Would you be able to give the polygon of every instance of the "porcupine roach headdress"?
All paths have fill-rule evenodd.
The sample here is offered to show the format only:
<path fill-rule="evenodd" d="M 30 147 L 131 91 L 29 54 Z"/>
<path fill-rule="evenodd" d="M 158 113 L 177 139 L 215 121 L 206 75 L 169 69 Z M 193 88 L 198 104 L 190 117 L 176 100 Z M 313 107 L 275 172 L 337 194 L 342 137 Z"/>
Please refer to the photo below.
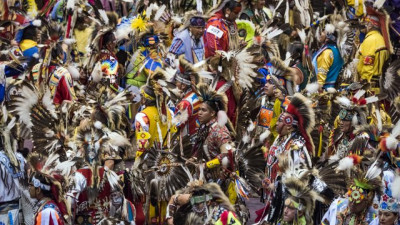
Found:
<path fill-rule="evenodd" d="M 295 177 L 286 178 L 283 182 L 286 188 L 287 193 L 289 194 L 285 201 L 285 206 L 289 206 L 294 208 L 304 213 L 305 221 L 306 219 L 306 224 L 313 224 L 313 219 L 312 219 L 315 207 L 315 202 L 317 199 L 321 199 L 317 192 L 313 190 L 309 184 L 308 179 L 304 180 Z M 296 221 L 300 218 L 295 218 Z"/>
<path fill-rule="evenodd" d="M 311 132 L 315 125 L 315 117 L 314 112 L 308 99 L 301 94 L 300 93 L 296 93 L 291 100 L 291 101 L 286 110 L 286 112 L 293 116 L 292 121 L 297 121 L 297 125 L 298 129 L 306 142 L 305 144 L 309 152 L 312 153 L 314 152 L 314 145 L 310 136 L 310 132 Z"/>
<path fill-rule="evenodd" d="M 213 109 L 217 114 L 218 119 L 218 123 L 221 127 L 227 123 L 228 119 L 226 112 L 227 108 L 227 98 L 225 94 L 218 91 L 214 91 L 210 89 L 208 85 L 204 84 L 200 84 L 198 88 L 198 91 L 200 95 L 199 98 L 201 102 L 205 103 Z"/>
<path fill-rule="evenodd" d="M 370 103 L 376 102 L 378 99 L 376 96 L 372 96 L 365 98 L 362 96 L 366 93 L 365 92 L 364 90 L 359 90 L 352 98 L 351 100 L 344 96 L 337 97 L 335 101 L 342 108 L 339 114 L 339 118 L 342 120 L 348 121 L 352 121 L 353 126 L 354 126 L 367 123 L 367 117 L 366 112 L 367 108 L 366 105 Z"/>
<path fill-rule="evenodd" d="M 63 187 L 67 187 L 65 176 L 55 169 L 56 165 L 60 163 L 58 154 L 52 154 L 48 157 L 43 156 L 36 153 L 31 153 L 29 156 L 28 161 L 32 168 L 34 172 L 31 176 L 30 181 L 34 187 L 39 188 L 43 191 L 51 192 L 52 196 L 52 200 L 54 200 L 61 212 L 66 220 L 71 214 L 70 207 L 67 203 Z"/>

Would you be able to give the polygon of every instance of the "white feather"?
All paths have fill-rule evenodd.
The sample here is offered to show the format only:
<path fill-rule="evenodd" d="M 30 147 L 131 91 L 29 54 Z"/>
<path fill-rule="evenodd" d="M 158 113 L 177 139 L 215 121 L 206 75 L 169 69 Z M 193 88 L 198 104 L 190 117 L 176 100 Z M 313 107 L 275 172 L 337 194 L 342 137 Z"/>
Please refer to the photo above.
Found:
<path fill-rule="evenodd" d="M 298 28 L 297 30 L 298 35 L 300 38 L 302 43 L 305 44 L 306 42 L 306 34 L 304 29 L 299 30 Z"/>
<path fill-rule="evenodd" d="M 381 175 L 382 169 L 377 166 L 377 161 L 375 161 L 368 170 L 365 176 L 365 177 L 367 180 L 371 180 Z"/>
<path fill-rule="evenodd" d="M 44 94 L 42 99 L 42 103 L 43 105 L 50 113 L 54 118 L 57 118 L 56 109 L 55 104 L 54 106 L 53 101 L 50 90 L 48 89 L 47 89 Z"/>
<path fill-rule="evenodd" d="M 289 19 L 290 18 L 289 13 L 290 9 L 289 8 L 289 2 L 290 1 L 286 0 L 286 6 L 284 18 L 285 18 L 285 23 L 289 23 L 290 22 Z"/>
<path fill-rule="evenodd" d="M 250 120 L 250 124 L 247 129 L 248 132 L 252 132 L 255 128 L 255 124 L 251 121 Z"/>
<path fill-rule="evenodd" d="M 76 162 L 74 161 L 65 161 L 60 163 L 59 163 L 55 166 L 54 171 L 56 171 L 63 176 L 67 177 L 71 175 L 72 174 L 71 172 L 74 167 Z"/>
<path fill-rule="evenodd" d="M 105 173 L 107 180 L 109 183 L 112 189 L 116 189 L 118 187 L 119 183 L 119 177 L 115 172 L 111 170 L 106 167 L 104 167 L 108 169 L 105 169 Z"/>
<path fill-rule="evenodd" d="M 358 91 L 357 92 L 354 96 L 354 98 L 356 98 L 358 100 L 364 95 L 366 91 L 362 89 Z"/>
<path fill-rule="evenodd" d="M 392 189 L 392 194 L 393 198 L 400 199 L 400 177 L 397 173 L 392 183 L 392 187 L 395 187 L 393 188 Z"/>
<path fill-rule="evenodd" d="M 166 87 L 167 85 L 167 84 L 163 79 L 162 81 L 161 79 L 156 81 L 162 86 Z"/>
<path fill-rule="evenodd" d="M 98 10 L 98 11 L 100 15 L 100 16 L 105 24 L 108 25 L 109 21 L 109 19 L 107 15 L 105 10 L 101 9 Z"/>
<path fill-rule="evenodd" d="M 328 89 L 327 87 L 327 92 L 333 94 L 334 92 L 335 94 L 337 90 L 335 88 L 331 87 L 329 87 Z"/>
<path fill-rule="evenodd" d="M 158 21 L 165 11 L 166 7 L 166 5 L 162 5 L 157 11 L 154 17 L 154 21 Z"/>
<path fill-rule="evenodd" d="M 335 31 L 335 26 L 331 24 L 326 24 L 325 27 L 325 32 L 328 34 L 333 34 Z"/>
<path fill-rule="evenodd" d="M 68 65 L 67 69 L 68 71 L 71 75 L 74 80 L 78 80 L 80 78 L 80 74 L 78 69 L 75 67 L 71 65 Z"/>
<path fill-rule="evenodd" d="M 395 137 L 398 137 L 400 134 L 400 120 L 399 120 L 394 127 L 391 132 L 391 135 Z"/>
<path fill-rule="evenodd" d="M 42 23 L 41 20 L 34 20 L 33 22 L 32 20 L 32 25 L 38 27 L 40 27 Z"/>
<path fill-rule="evenodd" d="M 394 136 L 390 135 L 386 138 L 386 147 L 390 150 L 396 150 L 399 142 Z"/>
<path fill-rule="evenodd" d="M 346 157 L 339 161 L 339 163 L 337 169 L 343 171 L 351 169 L 354 165 L 354 161 L 353 158 L 347 157 Z"/>
<path fill-rule="evenodd" d="M 172 120 L 172 124 L 177 125 L 175 126 L 179 126 L 186 123 L 189 117 L 188 112 L 186 109 L 184 110 L 180 110 L 177 114 Z"/>
<path fill-rule="evenodd" d="M 319 84 L 316 82 L 308 84 L 307 83 L 306 89 L 309 94 L 318 93 L 319 89 Z"/>
<path fill-rule="evenodd" d="M 45 137 L 49 138 L 54 136 L 55 134 L 53 130 L 48 130 L 47 132 L 46 130 Z"/>
<path fill-rule="evenodd" d="M 100 121 L 96 121 L 94 124 L 94 127 L 97 129 L 102 129 L 103 125 Z"/>
<path fill-rule="evenodd" d="M 202 0 L 196 0 L 196 9 L 198 12 L 203 13 L 203 11 Z"/>
<path fill-rule="evenodd" d="M 67 45 L 71 45 L 76 42 L 76 40 L 72 38 L 67 38 L 63 40 L 63 44 L 64 43 Z"/>
<path fill-rule="evenodd" d="M 367 97 L 366 99 L 365 99 L 367 104 L 377 102 L 379 100 L 378 97 L 374 95 L 374 96 Z"/>
<path fill-rule="evenodd" d="M 112 145 L 120 147 L 125 146 L 130 146 L 130 144 L 129 140 L 125 137 L 119 134 L 119 133 L 114 132 L 110 132 L 106 134 L 110 139 L 109 141 Z"/>
<path fill-rule="evenodd" d="M 221 110 L 219 110 L 217 114 L 218 125 L 222 127 L 225 126 L 225 125 L 228 121 L 228 117 L 225 111 Z"/>
<path fill-rule="evenodd" d="M 352 118 L 352 124 L 353 126 L 357 126 L 359 122 L 358 119 L 357 115 L 355 113 Z"/>
<path fill-rule="evenodd" d="M 347 107 L 351 106 L 351 102 L 348 98 L 344 96 L 339 96 L 341 97 L 337 97 L 336 100 L 341 104 Z"/>
<path fill-rule="evenodd" d="M 243 134 L 242 141 L 242 142 L 246 144 L 250 142 L 250 136 L 246 134 L 244 136 Z"/>
<path fill-rule="evenodd" d="M 378 107 L 375 109 L 375 110 L 377 121 L 377 126 L 379 131 L 383 130 L 382 129 L 382 125 L 383 127 L 382 123 L 382 119 L 380 111 Z"/>
<path fill-rule="evenodd" d="M 269 131 L 271 130 L 267 130 L 263 132 L 260 136 L 260 142 L 264 142 L 266 138 L 268 138 L 269 137 L 271 132 Z"/>
<path fill-rule="evenodd" d="M 386 0 L 377 0 L 375 1 L 373 6 L 378 9 L 382 8 L 382 7 L 384 4 Z"/>
<path fill-rule="evenodd" d="M 66 9 L 67 8 L 68 9 L 72 9 L 70 10 L 74 9 L 75 5 L 75 1 L 73 0 L 68 0 L 67 3 Z"/>
<path fill-rule="evenodd" d="M 97 83 L 101 81 L 103 74 L 102 76 L 101 63 L 99 62 L 98 61 L 95 65 L 91 74 L 91 76 L 93 80 L 93 82 Z"/>
<path fill-rule="evenodd" d="M 229 161 L 228 156 L 227 158 L 226 156 L 222 158 L 222 163 L 221 163 L 224 168 L 227 168 L 229 165 Z"/>

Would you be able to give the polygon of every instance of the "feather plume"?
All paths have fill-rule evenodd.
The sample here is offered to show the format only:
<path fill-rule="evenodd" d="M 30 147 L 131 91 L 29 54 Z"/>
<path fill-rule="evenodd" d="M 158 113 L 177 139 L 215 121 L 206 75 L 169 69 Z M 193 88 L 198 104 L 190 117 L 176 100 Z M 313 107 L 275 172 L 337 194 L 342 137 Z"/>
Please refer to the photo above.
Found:
<path fill-rule="evenodd" d="M 348 99 L 348 98 L 344 96 L 339 96 L 341 97 L 337 97 L 336 99 L 338 103 L 346 107 L 350 107 L 352 105 L 350 99 Z"/>
<path fill-rule="evenodd" d="M 380 9 L 381 9 L 384 4 L 386 0 L 376 0 L 373 5 L 375 8 Z"/>
<path fill-rule="evenodd" d="M 109 19 L 105 10 L 101 9 L 98 10 L 98 11 L 102 20 L 106 26 L 107 25 L 109 24 Z"/>
<path fill-rule="evenodd" d="M 218 121 L 218 125 L 222 127 L 225 126 L 225 125 L 228 121 L 228 117 L 225 111 L 221 110 L 219 110 L 217 114 Z"/>
<path fill-rule="evenodd" d="M 68 9 L 73 10 L 75 6 L 75 0 L 67 0 L 67 7 L 66 5 L 67 10 L 70 10 Z"/>
<path fill-rule="evenodd" d="M 166 5 L 162 5 L 157 11 L 154 17 L 154 21 L 158 21 L 165 11 L 166 7 Z"/>
<path fill-rule="evenodd" d="M 335 31 L 335 26 L 332 24 L 326 24 L 325 27 L 325 32 L 328 34 L 333 34 Z"/>
<path fill-rule="evenodd" d="M 297 30 L 298 35 L 300 38 L 302 43 L 305 44 L 306 42 L 306 34 L 304 29 L 299 30 L 298 28 Z"/>
<path fill-rule="evenodd" d="M 356 98 L 358 100 L 364 95 L 366 91 L 362 89 L 358 91 L 356 92 L 358 93 L 354 94 L 354 98 Z"/>
<path fill-rule="evenodd" d="M 378 97 L 374 95 L 374 96 L 367 97 L 366 99 L 365 99 L 367 104 L 377 102 L 379 100 Z"/>
<path fill-rule="evenodd" d="M 75 67 L 71 65 L 68 65 L 67 69 L 71 75 L 74 80 L 78 80 L 80 78 L 80 74 L 78 69 Z"/>
<path fill-rule="evenodd" d="M 353 158 L 347 157 L 344 158 L 339 161 L 339 163 L 337 169 L 343 171 L 349 170 L 349 169 L 353 168 L 354 164 L 354 162 Z"/>
<path fill-rule="evenodd" d="M 103 125 L 100 121 L 96 121 L 94 124 L 94 126 L 95 128 L 100 130 L 101 128 L 102 130 Z"/>
<path fill-rule="evenodd" d="M 250 124 L 247 129 L 248 132 L 252 132 L 255 128 L 255 124 L 251 121 L 250 120 Z"/>
<path fill-rule="evenodd" d="M 34 20 L 33 22 L 32 20 L 32 25 L 38 27 L 40 27 L 42 23 L 41 20 Z"/>
<path fill-rule="evenodd" d="M 377 161 L 375 161 L 368 170 L 365 176 L 366 179 L 368 180 L 372 180 L 376 178 L 381 175 L 382 169 L 377 166 Z"/>
<path fill-rule="evenodd" d="M 270 131 L 268 130 L 264 131 L 260 136 L 260 142 L 264 142 L 266 138 L 268 138 L 270 135 Z"/>
<path fill-rule="evenodd" d="M 332 94 L 337 92 L 338 91 L 334 88 L 332 87 L 328 87 L 330 88 L 327 88 L 327 92 Z"/>
<path fill-rule="evenodd" d="M 48 89 L 47 89 L 42 99 L 42 103 L 44 107 L 48 110 L 53 117 L 54 118 L 56 119 L 57 117 L 55 104 L 54 106 L 50 90 Z"/>
<path fill-rule="evenodd" d="M 382 123 L 382 119 L 380 111 L 378 107 L 376 107 L 375 110 L 377 121 L 377 126 L 379 131 L 382 131 L 382 125 L 383 127 Z"/>
<path fill-rule="evenodd" d="M 313 83 L 307 84 L 306 89 L 309 94 L 313 94 L 318 92 L 319 90 L 319 84 L 317 82 Z"/>
<path fill-rule="evenodd" d="M 67 45 L 71 45 L 77 42 L 76 41 L 76 40 L 72 38 L 67 38 L 63 40 L 63 44 L 64 43 Z"/>
<path fill-rule="evenodd" d="M 112 145 L 120 147 L 126 146 L 130 146 L 130 143 L 128 139 L 122 135 L 117 133 L 118 132 L 111 132 L 107 133 L 107 135 L 109 137 L 109 141 Z"/>
<path fill-rule="evenodd" d="M 386 138 L 386 148 L 390 150 L 396 150 L 397 147 L 399 142 L 394 136 L 390 135 L 390 136 Z"/>
<path fill-rule="evenodd" d="M 102 74 L 101 63 L 99 62 L 98 61 L 95 65 L 91 74 L 91 76 L 93 80 L 93 82 L 97 83 L 101 81 L 103 75 Z"/>
<path fill-rule="evenodd" d="M 392 183 L 392 194 L 393 198 L 400 199 L 400 176 L 397 174 L 396 174 L 394 179 Z"/>

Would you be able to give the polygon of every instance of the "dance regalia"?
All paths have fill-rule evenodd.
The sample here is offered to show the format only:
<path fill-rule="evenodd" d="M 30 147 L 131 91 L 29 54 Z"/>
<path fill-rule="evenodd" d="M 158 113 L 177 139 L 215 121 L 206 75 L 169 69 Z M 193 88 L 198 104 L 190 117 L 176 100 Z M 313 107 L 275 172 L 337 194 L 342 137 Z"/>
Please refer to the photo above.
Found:
<path fill-rule="evenodd" d="M 336 44 L 326 44 L 316 53 L 312 61 L 315 69 L 315 74 L 317 74 L 318 83 L 325 89 L 330 88 L 334 88 L 338 77 L 344 63 Z"/>
<path fill-rule="evenodd" d="M 208 58 L 215 55 L 217 50 L 228 51 L 232 49 L 236 49 L 238 41 L 237 40 L 237 25 L 234 23 L 230 23 L 223 19 L 223 15 L 222 11 L 217 11 L 214 16 L 209 19 L 206 25 L 206 31 L 203 38 L 204 38 L 205 58 Z M 232 86 L 225 93 L 228 98 L 228 105 L 227 114 L 231 122 L 235 125 L 236 121 L 236 108 L 237 104 L 234 95 Z M 227 81 L 220 79 L 217 84 L 216 89 L 217 90 L 224 85 Z"/>
<path fill-rule="evenodd" d="M 70 101 L 72 101 L 76 100 L 76 97 L 74 89 L 73 81 L 71 75 L 66 68 L 59 66 L 57 66 L 54 71 L 50 74 L 50 77 L 48 82 L 53 99 L 54 104 L 60 105 L 64 100 Z"/>
<path fill-rule="evenodd" d="M 321 222 L 321 225 L 345 225 L 349 224 L 360 225 L 369 225 L 377 216 L 377 211 L 373 207 L 369 207 L 366 212 L 362 212 L 359 216 L 351 214 L 348 206 L 349 204 L 349 200 L 344 198 L 338 198 L 333 202 L 328 210 L 325 214 Z"/>
<path fill-rule="evenodd" d="M 190 135 L 191 137 L 196 134 L 198 127 L 199 129 L 198 112 L 200 103 L 197 94 L 190 89 L 186 92 L 186 93 L 184 97 L 178 104 L 176 108 L 175 116 L 179 113 L 183 113 L 185 110 L 187 113 L 188 117 L 187 121 L 183 124 L 181 124 L 177 127 L 179 127 L 184 130 L 183 131 L 182 135 L 184 136 L 186 135 Z"/>
<path fill-rule="evenodd" d="M 365 39 L 360 46 L 359 51 L 359 61 L 357 67 L 357 71 L 361 79 L 365 80 L 369 82 L 374 78 L 372 77 L 378 78 L 382 73 L 383 66 L 385 62 L 389 57 L 389 52 L 386 47 L 384 38 L 380 32 L 376 30 L 371 30 L 373 31 L 368 32 Z"/>
<path fill-rule="evenodd" d="M 33 225 L 64 225 L 64 221 L 61 213 L 58 207 L 54 201 L 47 198 L 45 198 L 37 203 L 37 204 L 39 208 L 36 210 L 37 212 L 35 215 L 35 224 Z"/>
<path fill-rule="evenodd" d="M 134 67 L 132 71 L 128 73 L 126 77 L 127 79 L 126 84 L 129 85 L 134 86 L 139 88 L 145 84 L 148 78 L 158 67 L 162 67 L 163 66 L 161 57 L 157 51 L 153 50 L 145 49 L 143 50 L 142 50 L 137 58 L 134 63 Z"/>
<path fill-rule="evenodd" d="M 103 73 L 103 77 L 110 81 L 110 86 L 113 90 L 117 92 L 121 92 L 123 89 L 118 84 L 119 80 L 118 75 L 118 71 L 119 65 L 115 55 L 110 52 L 111 51 L 106 50 L 102 50 L 100 56 L 101 65 L 101 69 Z"/>
<path fill-rule="evenodd" d="M 150 148 L 156 143 L 160 143 L 164 140 L 160 140 L 160 136 L 158 132 L 158 128 L 160 129 L 162 138 L 164 138 L 167 133 L 168 129 L 173 127 L 169 126 L 167 121 L 165 124 L 161 121 L 157 107 L 153 106 L 148 106 L 140 112 L 135 116 L 135 121 L 136 137 L 138 142 L 141 143 L 138 147 L 138 151 L 144 151 L 145 148 Z M 168 115 L 168 121 L 171 121 L 171 115 L 169 111 L 167 111 Z"/>
<path fill-rule="evenodd" d="M 288 152 L 292 152 L 288 155 L 293 158 L 292 159 L 295 167 L 299 167 L 304 164 L 306 167 L 311 168 L 311 160 L 308 149 L 306 147 L 304 138 L 297 132 L 295 131 L 290 134 L 283 137 L 278 136 L 277 138 L 270 148 L 269 153 L 267 157 L 267 166 L 266 171 L 271 183 L 275 182 L 277 175 L 278 169 L 278 156 L 283 153 Z"/>
<path fill-rule="evenodd" d="M 0 174 L 3 174 L 0 178 L 0 190 L 3 190 L 0 194 L 0 223 L 9 224 L 13 223 L 18 224 L 19 201 L 20 195 L 19 179 L 24 177 L 24 167 L 25 163 L 24 159 L 22 155 L 18 153 L 15 154 L 17 159 L 19 163 L 19 168 L 16 170 L 11 163 L 9 158 L 4 151 L 0 151 Z"/>
<path fill-rule="evenodd" d="M 336 155 L 340 159 L 347 156 L 348 154 L 348 149 L 352 140 L 356 137 L 355 136 L 352 132 L 349 136 L 338 129 L 336 129 L 331 132 L 330 141 L 330 143 L 328 147 L 328 154 L 331 155 Z"/>
<path fill-rule="evenodd" d="M 200 38 L 198 42 L 195 41 L 190 32 L 189 29 L 184 29 L 186 30 L 181 31 L 173 40 L 171 45 L 169 49 L 169 52 L 174 54 L 178 56 L 183 54 L 185 55 L 185 59 L 194 64 L 203 60 L 204 60 L 204 54 L 205 54 L 203 37 Z"/>
<path fill-rule="evenodd" d="M 97 217 L 101 216 L 106 214 L 108 210 L 108 204 L 111 193 L 111 188 L 109 182 L 105 178 L 105 171 L 104 167 L 96 168 L 98 169 L 97 174 L 93 174 L 92 168 L 87 167 L 77 170 L 74 175 L 74 179 L 75 183 L 73 189 L 68 194 L 76 199 L 75 207 L 75 224 L 97 224 L 99 221 Z M 93 199 L 93 202 L 89 202 L 89 199 Z M 97 183 L 94 183 L 96 179 L 97 179 Z M 93 196 L 96 192 L 97 196 Z"/>

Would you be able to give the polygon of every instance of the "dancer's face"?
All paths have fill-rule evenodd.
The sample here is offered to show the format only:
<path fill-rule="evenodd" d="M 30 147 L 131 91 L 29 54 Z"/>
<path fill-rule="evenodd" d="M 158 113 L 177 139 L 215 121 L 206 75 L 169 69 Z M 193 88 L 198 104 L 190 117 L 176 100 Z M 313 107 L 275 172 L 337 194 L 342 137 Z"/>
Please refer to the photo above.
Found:
<path fill-rule="evenodd" d="M 340 123 L 339 127 L 340 127 L 341 132 L 346 133 L 350 132 L 351 130 L 351 121 L 347 121 L 341 120 Z"/>
<path fill-rule="evenodd" d="M 394 222 L 397 222 L 398 220 L 398 214 L 396 213 L 385 211 L 380 210 L 379 213 L 379 224 L 382 225 L 389 225 L 398 224 Z"/>
<path fill-rule="evenodd" d="M 204 27 L 198 26 L 190 26 L 190 31 L 194 37 L 196 39 L 194 40 L 199 40 L 202 36 L 204 32 Z"/>
<path fill-rule="evenodd" d="M 277 132 L 280 136 L 284 136 L 288 134 L 293 130 L 293 126 L 291 125 L 285 124 L 284 119 L 287 116 L 291 116 L 287 113 L 285 112 L 281 114 L 276 124 L 276 130 Z"/>
<path fill-rule="evenodd" d="M 216 112 L 213 110 L 211 108 L 207 103 L 202 103 L 200 106 L 198 114 L 198 118 L 200 123 L 203 124 L 205 124 L 212 120 L 216 115 Z"/>

